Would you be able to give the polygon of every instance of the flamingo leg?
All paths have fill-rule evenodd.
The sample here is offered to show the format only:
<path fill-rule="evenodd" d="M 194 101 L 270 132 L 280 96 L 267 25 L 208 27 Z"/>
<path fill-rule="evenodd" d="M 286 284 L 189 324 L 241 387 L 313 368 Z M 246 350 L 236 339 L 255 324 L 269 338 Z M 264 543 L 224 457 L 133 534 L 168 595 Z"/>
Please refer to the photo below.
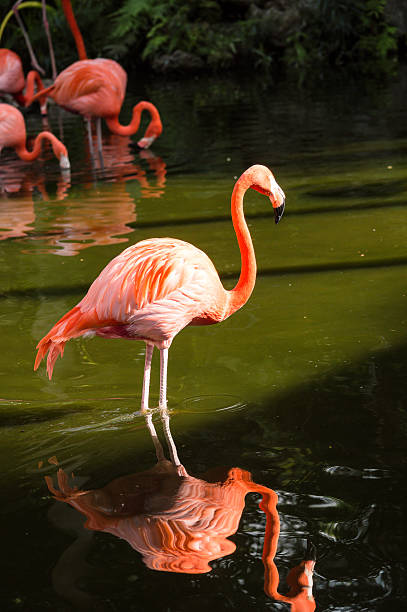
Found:
<path fill-rule="evenodd" d="M 97 143 L 98 153 L 99 159 L 100 167 L 104 172 L 104 161 L 103 157 L 102 140 L 101 118 L 97 117 L 96 121 Z"/>
<path fill-rule="evenodd" d="M 180 475 L 184 475 L 183 472 L 184 469 L 180 462 L 177 451 L 170 429 L 170 420 L 167 405 L 167 380 L 168 358 L 168 348 L 164 349 L 160 349 L 160 388 L 159 405 L 161 418 L 162 422 L 163 430 L 167 443 L 172 463 L 177 469 Z"/>
<path fill-rule="evenodd" d="M 159 407 L 161 409 L 167 409 L 167 379 L 168 357 L 168 349 L 160 349 L 160 384 Z"/>
<path fill-rule="evenodd" d="M 145 361 L 143 382 L 142 393 L 141 408 L 141 412 L 146 413 L 148 409 L 149 399 L 149 393 L 151 370 L 151 365 L 154 346 L 146 343 Z"/>
<path fill-rule="evenodd" d="M 97 143 L 99 155 L 102 156 L 102 136 L 101 121 L 101 117 L 97 117 L 96 121 L 97 139 Z"/>
<path fill-rule="evenodd" d="M 94 159 L 94 150 L 92 137 L 92 133 L 91 118 L 87 117 L 85 117 L 86 124 L 89 144 L 90 153 L 92 158 L 93 161 Z"/>

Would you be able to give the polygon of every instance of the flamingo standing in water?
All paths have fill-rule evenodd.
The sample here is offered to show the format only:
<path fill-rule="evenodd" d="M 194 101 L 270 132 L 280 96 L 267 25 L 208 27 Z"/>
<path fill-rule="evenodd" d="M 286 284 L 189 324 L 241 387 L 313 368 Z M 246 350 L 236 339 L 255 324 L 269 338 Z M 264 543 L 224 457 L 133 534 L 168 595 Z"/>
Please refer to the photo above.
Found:
<path fill-rule="evenodd" d="M 152 143 L 162 132 L 162 123 L 158 110 L 152 103 L 145 101 L 140 102 L 133 107 L 132 120 L 127 126 L 121 125 L 118 119 L 125 96 L 127 81 L 127 75 L 123 68 L 114 60 L 102 58 L 91 60 L 87 58 L 85 46 L 73 12 L 70 0 L 62 0 L 63 9 L 75 41 L 80 59 L 63 70 L 57 77 L 52 85 L 34 96 L 33 101 L 42 96 L 47 95 L 54 99 L 56 103 L 71 112 L 80 114 L 86 119 L 90 145 L 92 150 L 91 131 L 91 120 L 94 116 L 97 120 L 98 151 L 102 154 L 101 118 L 105 119 L 107 125 L 111 132 L 124 136 L 132 135 L 138 131 L 143 109 L 150 113 L 151 119 L 144 136 L 137 144 L 141 148 L 148 148 Z"/>
<path fill-rule="evenodd" d="M 53 149 L 55 155 L 59 161 L 61 169 L 69 169 L 70 165 L 67 150 L 64 144 L 50 132 L 44 131 L 37 135 L 35 139 L 33 149 L 29 152 L 26 147 L 26 131 L 24 119 L 22 114 L 18 109 L 8 104 L 0 104 L 0 154 L 3 147 L 9 147 L 14 148 L 18 156 L 25 161 L 31 161 L 37 158 L 41 151 L 42 140 L 49 140 Z"/>
<path fill-rule="evenodd" d="M 21 59 L 15 52 L 5 48 L 0 48 L 0 94 L 9 94 L 23 107 L 31 104 L 36 84 L 38 91 L 43 90 L 44 86 L 40 76 L 36 70 L 31 70 L 28 74 L 25 80 Z M 47 107 L 46 96 L 38 95 L 42 115 L 47 114 Z"/>
<path fill-rule="evenodd" d="M 243 211 L 243 197 L 248 188 L 252 188 L 269 197 L 273 205 L 276 224 L 284 212 L 285 196 L 270 170 L 264 166 L 254 165 L 245 171 L 236 183 L 232 195 L 231 205 L 232 219 L 240 250 L 242 267 L 237 285 L 231 290 L 225 290 L 214 265 L 206 254 L 191 244 L 173 238 L 155 238 L 142 241 L 129 247 L 111 261 L 94 281 L 85 297 L 75 307 L 62 317 L 39 343 L 34 368 L 35 370 L 48 352 L 47 371 L 51 380 L 54 365 L 58 355 L 63 355 L 64 345 L 71 338 L 86 335 L 96 335 L 107 338 L 123 338 L 146 341 L 146 351 L 141 406 L 142 413 L 147 411 L 152 357 L 154 346 L 160 350 L 160 384 L 159 407 L 165 410 L 166 401 L 168 350 L 175 335 L 187 325 L 208 325 L 223 321 L 246 303 L 254 288 L 256 276 L 256 261 L 252 242 Z"/>

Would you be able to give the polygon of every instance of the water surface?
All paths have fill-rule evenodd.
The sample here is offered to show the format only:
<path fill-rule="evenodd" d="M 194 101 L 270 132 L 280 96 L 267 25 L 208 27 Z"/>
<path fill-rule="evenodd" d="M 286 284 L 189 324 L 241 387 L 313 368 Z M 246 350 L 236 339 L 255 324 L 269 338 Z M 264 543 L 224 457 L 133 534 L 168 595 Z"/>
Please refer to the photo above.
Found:
<path fill-rule="evenodd" d="M 280 577 L 280 593 L 287 593 L 286 575 L 305 558 L 309 541 L 316 547 L 313 593 L 319 610 L 394 610 L 406 605 L 405 574 L 406 310 L 406 160 L 407 144 L 406 79 L 404 74 L 391 84 L 339 82 L 300 89 L 287 83 L 268 84 L 262 80 L 203 78 L 182 82 L 131 79 L 121 120 L 128 121 L 132 104 L 142 98 L 152 100 L 161 111 L 165 131 L 148 152 L 138 151 L 135 138 L 117 138 L 104 131 L 104 159 L 92 162 L 81 118 L 52 107 L 47 124 L 68 146 L 72 172 L 63 174 L 48 150 L 36 164 L 20 163 L 12 151 L 2 152 L 0 171 L 0 324 L 2 329 L 0 443 L 3 525 L 5 529 L 3 601 L 5 610 L 181 610 L 289 609 L 289 602 L 275 601 L 264 593 L 262 553 L 267 519 L 257 492 L 245 496 L 236 534 L 227 536 L 237 547 L 233 553 L 212 557 L 209 573 L 156 572 L 145 565 L 141 554 L 124 539 L 107 532 L 85 528 L 83 512 L 51 497 L 43 476 L 57 477 L 57 464 L 81 490 L 97 491 L 122 478 L 150 470 L 158 463 L 153 442 L 139 411 L 144 357 L 144 345 L 134 342 L 80 339 L 69 343 L 49 382 L 44 367 L 32 372 L 36 343 L 62 314 L 75 305 L 107 262 L 127 246 L 148 237 L 171 236 L 191 242 L 209 254 L 227 287 L 235 285 L 241 262 L 230 218 L 230 197 L 235 180 L 252 163 L 269 165 L 286 194 L 286 213 L 277 228 L 267 199 L 253 191 L 245 196 L 245 209 L 256 251 L 259 278 L 248 305 L 219 326 L 186 329 L 176 338 L 170 351 L 168 394 L 172 433 L 186 473 L 205 482 L 222 482 L 233 467 L 251 474 L 252 481 L 277 493 L 280 531 L 275 561 Z M 36 111 L 25 114 L 30 136 L 45 128 Z M 158 404 L 157 354 L 152 377 L 151 406 Z M 167 504 L 177 497 L 178 481 L 170 480 Z M 158 435 L 164 440 L 159 414 L 153 415 Z"/>

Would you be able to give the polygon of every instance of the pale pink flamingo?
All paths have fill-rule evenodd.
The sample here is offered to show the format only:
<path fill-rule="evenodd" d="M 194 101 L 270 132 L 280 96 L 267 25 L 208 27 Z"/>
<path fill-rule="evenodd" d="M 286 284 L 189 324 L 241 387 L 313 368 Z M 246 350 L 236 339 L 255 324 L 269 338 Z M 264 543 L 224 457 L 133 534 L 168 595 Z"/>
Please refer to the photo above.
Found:
<path fill-rule="evenodd" d="M 33 148 L 30 152 L 26 147 L 26 131 L 24 119 L 22 113 L 16 108 L 8 104 L 0 104 L 0 154 L 3 147 L 9 147 L 14 148 L 18 156 L 25 161 L 32 161 L 40 155 L 43 140 L 48 140 L 51 144 L 53 151 L 59 162 L 61 168 L 66 169 L 70 168 L 68 153 L 64 144 L 50 132 L 44 131 L 37 135 L 35 139 Z"/>
<path fill-rule="evenodd" d="M 276 223 L 280 219 L 284 209 L 285 196 L 270 170 L 264 166 L 254 165 L 244 172 L 235 184 L 231 203 L 232 219 L 240 249 L 242 266 L 239 281 L 233 290 L 225 290 L 214 265 L 206 254 L 189 243 L 170 238 L 155 238 L 142 241 L 129 247 L 111 261 L 92 284 L 86 296 L 75 307 L 62 317 L 39 343 L 34 370 L 49 351 L 46 370 L 50 379 L 57 356 L 62 356 L 65 344 L 69 339 L 84 335 L 96 335 L 108 338 L 123 338 L 146 341 L 146 352 L 141 407 L 142 412 L 147 411 L 151 363 L 154 346 L 160 350 L 160 383 L 159 406 L 164 409 L 168 403 L 166 398 L 168 350 L 175 335 L 187 325 L 208 325 L 223 321 L 246 303 L 254 288 L 256 276 L 256 263 L 253 245 L 243 212 L 243 197 L 248 188 L 252 188 L 269 197 L 273 205 Z"/>
<path fill-rule="evenodd" d="M 145 101 L 140 102 L 133 107 L 131 122 L 126 126 L 119 123 L 119 116 L 124 99 L 127 83 L 127 75 L 123 68 L 114 60 L 102 58 L 88 59 L 82 36 L 73 13 L 70 0 L 62 0 L 62 4 L 69 26 L 74 37 L 80 59 L 63 70 L 57 77 L 52 85 L 33 97 L 33 101 L 42 95 L 50 96 L 59 105 L 71 112 L 80 114 L 86 119 L 90 145 L 91 145 L 91 118 L 97 118 L 98 149 L 102 154 L 101 123 L 101 118 L 103 118 L 111 132 L 124 136 L 133 135 L 138 131 L 143 110 L 147 111 L 150 115 L 151 119 L 144 136 L 137 143 L 140 148 L 148 148 L 162 132 L 162 123 L 158 110 L 152 103 Z"/>
<path fill-rule="evenodd" d="M 8 49 L 0 48 L 0 94 L 9 94 L 23 107 L 31 104 L 34 93 L 35 85 L 38 91 L 43 90 L 44 86 L 38 71 L 30 70 L 25 80 L 21 59 L 16 53 Z M 46 96 L 39 95 L 39 100 L 41 112 L 44 115 L 47 111 L 46 107 L 47 105 Z"/>

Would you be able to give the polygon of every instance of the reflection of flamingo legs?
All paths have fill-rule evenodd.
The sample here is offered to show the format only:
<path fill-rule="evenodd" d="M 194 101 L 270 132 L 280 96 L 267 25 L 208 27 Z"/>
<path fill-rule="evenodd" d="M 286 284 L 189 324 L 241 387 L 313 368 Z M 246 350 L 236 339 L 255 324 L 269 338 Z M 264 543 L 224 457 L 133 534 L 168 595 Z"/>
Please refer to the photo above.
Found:
<path fill-rule="evenodd" d="M 145 414 L 147 428 L 148 428 L 154 444 L 156 452 L 157 460 L 159 462 L 164 461 L 165 459 L 163 448 L 159 439 L 154 425 L 152 419 L 152 413 L 150 412 Z"/>
<path fill-rule="evenodd" d="M 166 396 L 167 384 L 168 354 L 168 349 L 160 349 L 160 391 L 159 402 L 160 414 L 163 427 L 163 430 L 167 443 L 172 463 L 177 469 L 182 468 L 177 452 L 175 444 L 171 434 L 169 422 L 170 422 L 167 406 L 167 394 Z M 148 390 L 145 389 L 145 385 L 149 385 L 150 380 L 151 362 L 154 346 L 146 344 L 146 362 L 143 385 L 143 394 L 142 405 L 145 409 L 146 393 L 147 391 L 147 405 L 148 403 Z M 146 371 L 147 365 L 148 363 L 148 368 Z"/>
<path fill-rule="evenodd" d="M 162 349 L 160 352 L 160 392 L 159 403 L 160 415 L 164 433 L 173 465 L 177 468 L 179 475 L 184 475 L 185 471 L 180 462 L 175 444 L 170 429 L 170 419 L 167 407 L 166 389 L 167 381 L 168 349 Z M 152 415 L 149 409 L 149 391 L 151 372 L 151 366 L 154 347 L 153 345 L 146 343 L 145 361 L 142 391 L 141 409 L 146 418 L 146 423 L 150 433 L 156 450 L 157 460 L 161 461 L 165 459 L 162 447 L 157 435 L 152 419 Z"/>
<path fill-rule="evenodd" d="M 169 414 L 167 408 L 162 408 L 160 413 L 162 422 L 164 435 L 166 439 L 172 463 L 177 469 L 179 475 L 184 475 L 183 473 L 184 469 L 180 462 L 177 451 L 170 429 L 170 423 Z"/>
<path fill-rule="evenodd" d="M 170 421 L 169 414 L 167 409 L 162 409 L 160 413 L 164 435 L 166 439 L 172 463 L 176 469 L 179 476 L 187 476 L 187 473 L 184 467 L 180 462 L 175 444 L 170 429 Z M 166 460 L 163 449 L 152 420 L 152 413 L 149 411 L 144 414 L 146 420 L 146 424 L 153 441 L 156 453 L 157 461 L 160 462 Z"/>

